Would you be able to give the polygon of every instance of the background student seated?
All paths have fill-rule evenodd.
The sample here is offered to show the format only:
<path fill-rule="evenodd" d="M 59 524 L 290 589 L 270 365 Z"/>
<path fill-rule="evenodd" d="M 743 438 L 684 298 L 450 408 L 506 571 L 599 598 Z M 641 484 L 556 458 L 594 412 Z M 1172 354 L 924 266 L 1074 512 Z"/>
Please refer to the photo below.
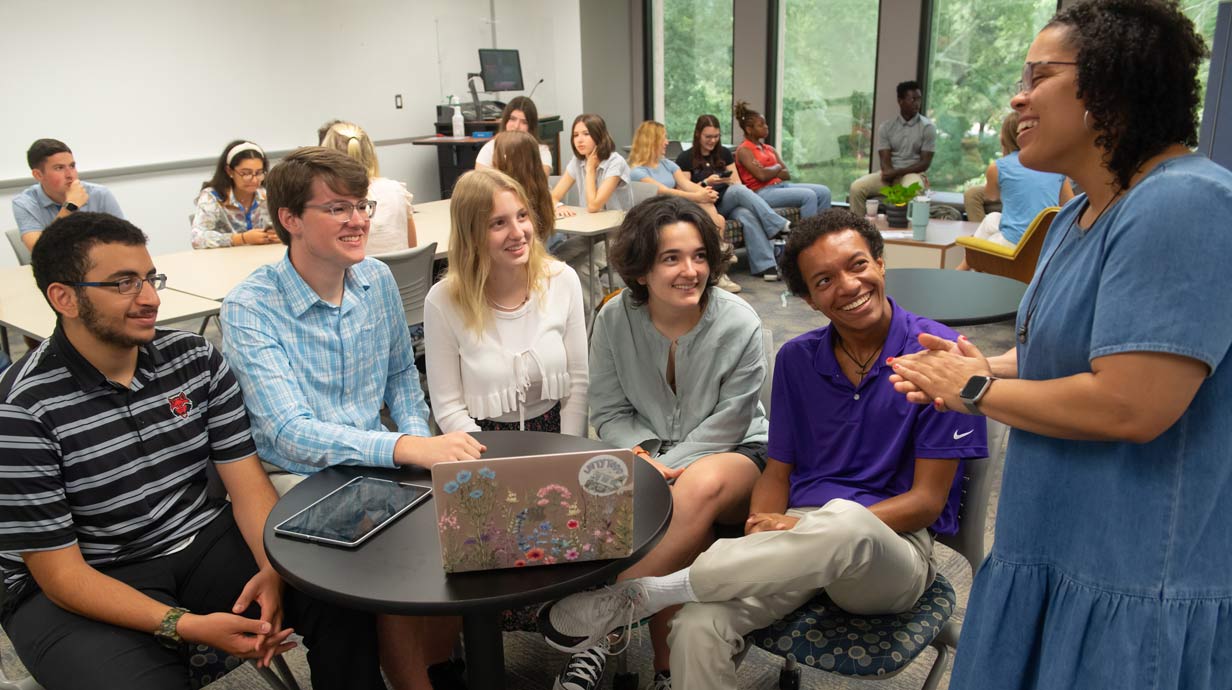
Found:
<path fill-rule="evenodd" d="M 1015 247 L 1034 218 L 1045 208 L 1063 204 L 1073 197 L 1073 191 L 1065 177 L 1054 173 L 1036 171 L 1026 167 L 1019 161 L 1018 130 L 1020 118 L 1017 112 L 1011 112 L 1003 121 L 1000 133 L 1002 157 L 992 162 L 987 169 L 983 201 L 1002 201 L 1002 211 L 986 214 L 975 233 L 976 238 L 986 239 L 1010 247 Z M 970 270 L 965 260 L 957 268 L 961 270 Z"/>
<path fill-rule="evenodd" d="M 204 183 L 196 202 L 191 231 L 192 246 L 197 249 L 278 243 L 278 238 L 274 232 L 263 186 L 269 163 L 262 149 L 254 143 L 243 140 L 229 142 L 219 157 L 213 177 Z"/>
<path fill-rule="evenodd" d="M 857 212 L 863 212 L 868 197 L 879 194 L 881 187 L 896 184 L 907 187 L 916 182 L 927 187 L 923 175 L 930 167 L 935 150 L 936 138 L 936 126 L 920 112 L 922 101 L 922 92 L 918 83 L 914 81 L 905 81 L 896 85 L 896 94 L 900 112 L 896 117 L 881 124 L 877 134 L 878 151 L 881 169 L 859 178 L 852 183 L 849 190 L 850 208 Z"/>
<path fill-rule="evenodd" d="M 538 140 L 539 125 L 537 108 L 530 98 L 523 96 L 518 96 L 511 99 L 503 108 L 497 132 L 510 132 L 515 131 L 528 133 L 536 140 L 539 160 L 545 175 L 551 174 L 553 161 L 550 148 Z M 495 138 L 482 146 L 476 157 L 476 169 L 494 166 L 493 160 L 495 152 Z"/>
<path fill-rule="evenodd" d="M 44 228 L 56 220 L 79 210 L 106 213 L 119 218 L 125 218 L 117 202 L 107 187 L 82 181 L 78 178 L 76 161 L 70 149 L 63 142 L 53 139 L 40 139 L 35 141 L 27 151 L 27 161 L 36 183 L 24 190 L 12 200 L 13 214 L 23 242 L 28 249 L 32 249 Z"/>
<path fill-rule="evenodd" d="M 380 168 L 375 148 L 368 134 L 356 124 L 348 122 L 336 122 L 330 126 L 323 138 L 322 146 L 342 152 L 361 163 L 366 169 L 370 179 L 367 198 L 377 203 L 371 222 L 367 246 L 368 255 L 378 255 L 418 246 L 412 205 L 413 195 L 408 191 L 405 183 L 380 176 Z"/>

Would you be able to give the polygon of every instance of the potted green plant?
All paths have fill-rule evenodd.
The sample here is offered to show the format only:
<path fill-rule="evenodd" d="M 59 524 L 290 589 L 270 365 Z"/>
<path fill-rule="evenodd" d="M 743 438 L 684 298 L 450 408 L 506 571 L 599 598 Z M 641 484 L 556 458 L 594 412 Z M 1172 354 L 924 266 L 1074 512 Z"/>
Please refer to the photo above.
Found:
<path fill-rule="evenodd" d="M 887 223 L 890 227 L 903 228 L 908 227 L 907 210 L 907 204 L 921 192 L 922 188 L 919 182 L 914 182 L 906 187 L 899 184 L 884 186 L 879 190 L 881 195 L 885 198 Z"/>

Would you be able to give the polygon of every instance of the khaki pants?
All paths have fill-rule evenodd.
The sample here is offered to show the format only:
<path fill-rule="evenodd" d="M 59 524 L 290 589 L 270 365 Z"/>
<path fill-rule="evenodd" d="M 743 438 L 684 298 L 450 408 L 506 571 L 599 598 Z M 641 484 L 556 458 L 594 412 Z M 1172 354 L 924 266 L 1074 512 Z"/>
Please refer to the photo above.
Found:
<path fill-rule="evenodd" d="M 888 185 L 882 180 L 880 172 L 874 172 L 856 179 L 850 186 L 849 195 L 850 210 L 858 215 L 864 216 L 867 198 L 880 194 L 881 187 Z M 924 181 L 921 175 L 914 173 L 910 173 L 895 180 L 894 183 L 909 187 L 914 181 L 924 185 Z"/>
<path fill-rule="evenodd" d="M 791 509 L 788 514 L 801 519 L 792 530 L 759 533 L 736 539 L 719 540 L 698 558 L 690 568 L 690 584 L 700 602 L 686 604 L 672 619 L 669 639 L 674 690 L 736 689 L 736 660 L 744 653 L 744 636 L 793 612 L 823 588 L 841 608 L 859 615 L 908 611 L 931 583 L 936 572 L 931 560 L 933 540 L 927 529 L 902 535 L 894 532 L 866 508 L 852 501 L 836 499 L 819 509 Z"/>
<path fill-rule="evenodd" d="M 262 467 L 266 472 L 279 497 L 284 495 L 301 482 L 307 478 L 307 476 L 289 472 L 279 467 L 261 460 Z"/>

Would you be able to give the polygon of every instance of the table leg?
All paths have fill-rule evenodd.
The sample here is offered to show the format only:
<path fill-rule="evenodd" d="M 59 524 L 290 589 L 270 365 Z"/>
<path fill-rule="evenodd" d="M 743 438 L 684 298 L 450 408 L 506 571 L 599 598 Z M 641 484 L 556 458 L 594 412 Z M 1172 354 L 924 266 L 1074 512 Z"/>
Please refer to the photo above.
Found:
<path fill-rule="evenodd" d="M 607 279 L 607 290 L 605 294 L 610 294 L 614 288 L 613 287 L 612 270 L 609 264 L 608 268 Z M 605 257 L 610 256 L 608 239 L 608 235 L 606 232 L 603 236 L 603 243 L 605 251 Z"/>
<path fill-rule="evenodd" d="M 463 633 L 466 658 L 467 684 L 470 690 L 501 690 L 505 687 L 502 630 L 499 621 L 499 612 L 480 611 L 463 614 Z"/>

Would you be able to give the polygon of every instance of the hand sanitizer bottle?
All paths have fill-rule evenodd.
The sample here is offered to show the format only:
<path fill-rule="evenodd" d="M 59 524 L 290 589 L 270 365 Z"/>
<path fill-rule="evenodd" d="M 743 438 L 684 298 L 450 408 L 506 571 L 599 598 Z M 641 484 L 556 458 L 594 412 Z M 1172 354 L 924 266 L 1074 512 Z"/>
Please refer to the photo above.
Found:
<path fill-rule="evenodd" d="M 451 121 L 452 127 L 452 136 L 458 138 L 465 137 L 465 132 L 464 119 L 460 107 L 456 105 L 453 108 L 453 113 Z"/>

